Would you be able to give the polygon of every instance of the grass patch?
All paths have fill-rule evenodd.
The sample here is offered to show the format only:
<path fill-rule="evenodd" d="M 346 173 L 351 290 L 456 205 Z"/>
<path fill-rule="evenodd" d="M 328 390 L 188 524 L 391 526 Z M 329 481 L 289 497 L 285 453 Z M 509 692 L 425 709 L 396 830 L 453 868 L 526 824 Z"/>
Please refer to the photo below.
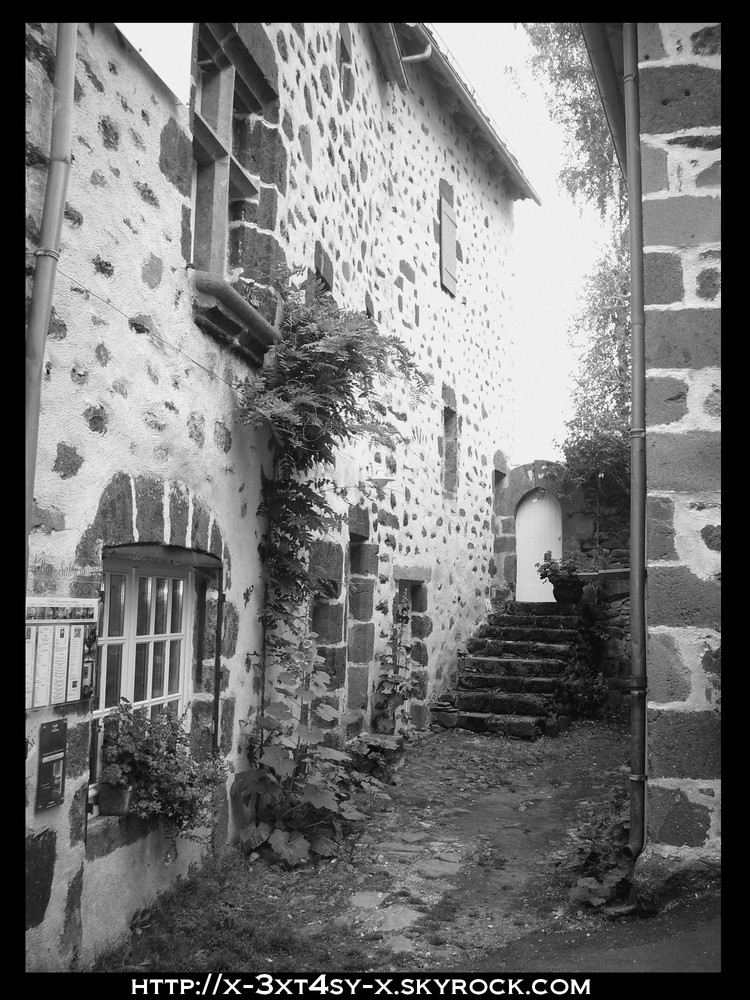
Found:
<path fill-rule="evenodd" d="M 355 927 L 340 921 L 343 900 L 350 890 L 350 872 L 330 864 L 301 871 L 288 871 L 277 865 L 250 862 L 233 853 L 217 860 L 208 860 L 202 869 L 160 898 L 155 906 L 134 916 L 130 938 L 121 945 L 99 955 L 92 972 L 121 972 L 143 967 L 180 973 L 223 972 L 244 972 L 363 971 L 372 967 L 372 935 L 360 938 Z"/>

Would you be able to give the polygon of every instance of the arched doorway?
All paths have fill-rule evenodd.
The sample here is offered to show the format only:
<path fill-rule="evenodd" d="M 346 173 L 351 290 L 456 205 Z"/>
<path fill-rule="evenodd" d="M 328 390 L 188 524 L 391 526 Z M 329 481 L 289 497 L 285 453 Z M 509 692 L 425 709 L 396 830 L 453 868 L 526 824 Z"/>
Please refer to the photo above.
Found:
<path fill-rule="evenodd" d="M 554 558 L 560 558 L 562 553 L 562 520 L 560 504 L 553 494 L 539 487 L 531 491 L 522 498 L 516 510 L 516 537 L 517 571 L 516 600 L 524 602 L 553 602 L 552 588 L 548 581 L 540 579 L 535 564 L 542 562 L 546 551 L 551 551 Z"/>

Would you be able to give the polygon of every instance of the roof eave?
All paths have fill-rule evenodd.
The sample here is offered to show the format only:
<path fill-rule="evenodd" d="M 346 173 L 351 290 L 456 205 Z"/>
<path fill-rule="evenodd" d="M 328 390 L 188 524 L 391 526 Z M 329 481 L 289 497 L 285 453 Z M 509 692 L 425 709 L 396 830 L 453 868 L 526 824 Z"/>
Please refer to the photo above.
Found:
<path fill-rule="evenodd" d="M 483 140 L 487 145 L 484 158 L 490 167 L 496 165 L 498 174 L 509 177 L 520 199 L 529 198 L 541 206 L 541 198 L 526 176 L 516 158 L 499 134 L 487 115 L 477 103 L 477 98 L 440 48 L 440 43 L 425 24 L 419 23 L 412 26 L 423 42 L 430 43 L 432 47 L 427 61 L 431 69 L 459 100 L 459 105 L 453 112 L 454 118 L 462 129 L 469 132 L 474 138 Z"/>
<path fill-rule="evenodd" d="M 587 22 L 580 25 L 605 114 L 623 176 L 627 180 L 626 132 L 622 62 L 622 23 L 591 23 Z"/>

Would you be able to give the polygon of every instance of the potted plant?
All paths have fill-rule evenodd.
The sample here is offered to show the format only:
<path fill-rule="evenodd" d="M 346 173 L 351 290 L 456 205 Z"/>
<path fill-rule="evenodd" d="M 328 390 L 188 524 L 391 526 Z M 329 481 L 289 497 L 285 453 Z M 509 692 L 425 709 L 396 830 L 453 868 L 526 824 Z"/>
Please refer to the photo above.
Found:
<path fill-rule="evenodd" d="M 130 793 L 127 811 L 144 819 L 158 819 L 164 823 L 168 834 L 173 840 L 178 836 L 201 840 L 193 831 L 210 824 L 212 817 L 212 792 L 225 779 L 226 765 L 217 750 L 200 756 L 193 752 L 190 737 L 183 724 L 184 719 L 167 710 L 150 717 L 143 711 L 134 710 L 130 702 L 124 699 L 106 720 L 102 754 L 103 769 L 98 787 L 100 813 L 102 797 L 106 800 L 112 789 L 128 789 Z"/>
<path fill-rule="evenodd" d="M 126 771 L 118 765 L 112 764 L 103 768 L 97 787 L 98 810 L 101 815 L 125 815 L 128 811 L 130 798 L 132 790 Z"/>
<path fill-rule="evenodd" d="M 583 592 L 584 584 L 579 575 L 579 567 L 573 559 L 553 559 L 551 550 L 544 553 L 544 560 L 536 565 L 541 580 L 548 580 L 552 585 L 554 598 L 559 603 L 577 604 L 581 599 Z"/>

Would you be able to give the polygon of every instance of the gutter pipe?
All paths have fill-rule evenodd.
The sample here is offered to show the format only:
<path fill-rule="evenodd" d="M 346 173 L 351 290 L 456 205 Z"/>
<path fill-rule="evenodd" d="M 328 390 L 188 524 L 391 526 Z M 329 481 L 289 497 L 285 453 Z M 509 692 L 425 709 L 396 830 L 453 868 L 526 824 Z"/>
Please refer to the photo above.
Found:
<path fill-rule="evenodd" d="M 628 177 L 627 158 L 627 133 L 622 91 L 615 66 L 605 23 L 585 23 L 581 22 L 580 26 L 594 71 L 594 76 L 622 172 L 627 182 Z"/>
<path fill-rule="evenodd" d="M 632 370 L 631 431 L 630 613 L 631 617 L 631 757 L 630 834 L 623 854 L 634 861 L 646 844 L 647 684 L 646 653 L 646 558 L 645 533 L 646 481 L 645 332 L 643 257 L 643 226 L 639 124 L 640 120 L 638 77 L 637 23 L 623 23 L 624 81 L 631 281 L 631 356 Z"/>
<path fill-rule="evenodd" d="M 55 281 L 71 160 L 72 120 L 76 58 L 77 23 L 58 23 L 56 44 L 55 75 L 49 169 L 40 229 L 39 249 L 35 252 L 36 262 L 26 337 L 25 364 L 25 425 L 26 431 L 25 460 L 26 464 L 25 489 L 26 575 L 28 571 L 28 546 L 32 520 L 41 399 L 42 369 Z"/>
<path fill-rule="evenodd" d="M 478 98 L 469 88 L 448 59 L 442 52 L 436 39 L 434 39 L 423 23 L 402 22 L 412 29 L 426 47 L 422 53 L 418 53 L 413 57 L 402 57 L 402 62 L 433 60 L 433 66 L 437 72 L 457 94 L 461 95 L 466 104 L 466 110 L 473 119 L 479 132 L 494 150 L 496 156 L 522 194 L 541 206 L 541 198 L 525 176 L 513 154 L 501 137 L 497 126 L 491 122 L 489 115 L 478 105 Z"/>

